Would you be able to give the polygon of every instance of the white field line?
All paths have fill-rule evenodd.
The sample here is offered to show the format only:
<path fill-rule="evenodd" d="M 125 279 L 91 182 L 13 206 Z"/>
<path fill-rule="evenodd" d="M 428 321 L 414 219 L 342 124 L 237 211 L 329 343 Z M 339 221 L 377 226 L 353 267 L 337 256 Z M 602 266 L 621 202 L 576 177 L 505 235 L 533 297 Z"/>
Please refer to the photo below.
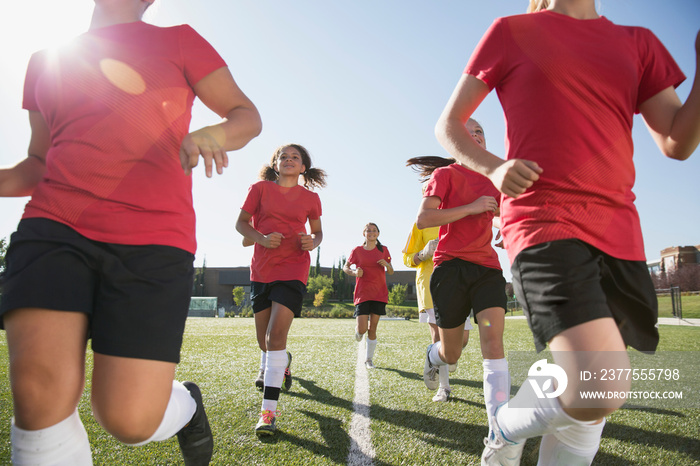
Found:
<path fill-rule="evenodd" d="M 352 466 L 372 466 L 375 452 L 371 442 L 369 390 L 369 383 L 367 374 L 367 370 L 364 366 L 365 356 L 365 344 L 358 344 L 353 407 L 353 413 L 350 426 L 349 434 L 351 442 L 349 453 L 347 459 L 347 465 Z"/>

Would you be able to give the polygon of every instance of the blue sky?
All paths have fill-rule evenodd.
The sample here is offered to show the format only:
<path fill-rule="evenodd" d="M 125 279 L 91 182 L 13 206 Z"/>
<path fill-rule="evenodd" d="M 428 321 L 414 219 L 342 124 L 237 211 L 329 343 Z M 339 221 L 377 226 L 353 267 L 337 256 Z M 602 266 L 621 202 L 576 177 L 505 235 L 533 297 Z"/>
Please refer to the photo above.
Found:
<path fill-rule="evenodd" d="M 323 204 L 324 241 L 321 247 L 321 265 L 330 266 L 362 241 L 362 226 L 369 221 L 377 223 L 397 269 L 404 269 L 400 254 L 415 217 L 420 198 L 420 186 L 414 173 L 404 166 L 406 159 L 419 155 L 446 155 L 433 136 L 434 125 L 479 38 L 496 17 L 525 12 L 527 0 L 460 1 L 370 0 L 341 1 L 223 0 L 158 0 L 144 20 L 159 25 L 190 24 L 220 51 L 242 89 L 257 105 L 263 118 L 263 133 L 242 150 L 229 154 L 232 162 L 224 175 L 206 179 L 200 167 L 193 173 L 199 248 L 195 264 L 200 266 L 206 255 L 207 266 L 247 266 L 253 249 L 242 247 L 234 224 L 249 185 L 256 181 L 259 168 L 268 161 L 274 148 L 285 142 L 297 142 L 309 148 L 315 165 L 328 171 L 328 187 L 319 191 Z M 25 156 L 29 135 L 26 111 L 21 109 L 22 85 L 27 62 L 32 52 L 64 41 L 87 30 L 93 3 L 88 0 L 37 0 L 7 4 L 0 20 L 0 54 L 3 58 L 0 76 L 0 118 L 0 166 L 11 165 Z M 683 162 L 667 160 L 660 153 L 639 116 L 635 118 L 634 138 L 637 173 L 636 193 L 648 259 L 658 258 L 660 249 L 671 246 L 700 244 L 699 188 L 700 153 Z M 700 3 L 696 0 L 598 0 L 598 11 L 615 23 L 648 27 L 663 41 L 689 79 L 677 89 L 682 101 L 687 97 L 695 70 L 694 38 L 700 25 Z M 500 106 L 493 92 L 474 115 L 485 127 L 488 148 L 503 157 L 504 122 Z M 1 200 L 0 237 L 8 237 L 15 228 L 27 198 Z M 193 114 L 193 128 L 216 122 L 216 116 L 198 104 Z M 509 265 L 504 251 L 500 255 L 506 277 L 510 279 Z"/>

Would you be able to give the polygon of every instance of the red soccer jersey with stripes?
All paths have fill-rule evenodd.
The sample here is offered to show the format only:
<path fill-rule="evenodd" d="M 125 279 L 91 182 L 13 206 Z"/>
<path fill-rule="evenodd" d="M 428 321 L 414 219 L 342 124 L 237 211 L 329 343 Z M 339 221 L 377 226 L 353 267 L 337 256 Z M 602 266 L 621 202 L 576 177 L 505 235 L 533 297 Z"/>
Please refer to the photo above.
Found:
<path fill-rule="evenodd" d="M 506 117 L 506 150 L 508 159 L 518 158 L 537 162 L 543 170 L 540 179 L 525 193 L 516 199 L 504 197 L 501 212 L 502 231 L 511 262 L 523 248 L 553 240 L 575 238 L 586 242 L 612 256 L 626 260 L 645 260 L 641 228 L 632 190 L 635 178 L 631 132 L 634 114 L 644 101 L 670 86 L 678 86 L 685 77 L 660 41 L 648 29 L 615 25 L 604 17 L 590 20 L 579 20 L 549 11 L 497 19 L 483 37 L 466 66 L 465 73 L 475 76 L 496 90 Z"/>
<path fill-rule="evenodd" d="M 436 266 L 448 260 L 456 258 L 487 267 L 501 270 L 497 254 L 491 245 L 494 212 L 484 212 L 476 215 L 470 215 L 451 223 L 441 226 L 439 232 L 439 241 L 433 259 Z M 498 203 L 501 195 L 488 178 L 464 167 L 456 163 L 448 166 L 439 168 L 434 171 L 425 189 L 424 197 L 437 196 L 441 201 L 439 209 L 447 209 L 470 204 L 482 196 L 493 196 Z"/>
<path fill-rule="evenodd" d="M 91 30 L 64 46 L 36 53 L 30 61 L 25 83 L 23 108 L 41 113 L 50 130 L 51 145 L 46 157 L 46 172 L 25 209 L 24 218 L 44 217 L 66 224 L 90 239 L 111 243 L 140 245 L 153 244 L 177 247 L 194 253 L 196 248 L 194 214 L 191 190 L 191 177 L 185 175 L 180 165 L 179 148 L 189 129 L 194 93 L 193 88 L 203 77 L 226 64 L 208 42 L 187 25 L 163 28 L 138 21 Z"/>

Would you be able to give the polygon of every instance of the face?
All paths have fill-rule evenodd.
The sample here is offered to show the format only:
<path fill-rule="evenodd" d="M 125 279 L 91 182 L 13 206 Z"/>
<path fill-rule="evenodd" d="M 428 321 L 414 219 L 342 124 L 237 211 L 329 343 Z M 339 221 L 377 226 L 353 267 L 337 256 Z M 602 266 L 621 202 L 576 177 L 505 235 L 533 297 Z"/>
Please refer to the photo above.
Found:
<path fill-rule="evenodd" d="M 379 235 L 379 230 L 377 226 L 373 224 L 368 224 L 363 231 L 363 235 L 367 240 L 372 241 L 376 241 Z"/>
<path fill-rule="evenodd" d="M 467 129 L 472 137 L 482 148 L 486 149 L 486 142 L 484 132 L 482 127 L 474 120 L 470 119 L 465 125 Z"/>
<path fill-rule="evenodd" d="M 306 171 L 306 168 L 302 161 L 302 156 L 296 148 L 292 147 L 285 147 L 278 156 L 275 165 L 276 171 L 281 175 L 298 175 Z"/>

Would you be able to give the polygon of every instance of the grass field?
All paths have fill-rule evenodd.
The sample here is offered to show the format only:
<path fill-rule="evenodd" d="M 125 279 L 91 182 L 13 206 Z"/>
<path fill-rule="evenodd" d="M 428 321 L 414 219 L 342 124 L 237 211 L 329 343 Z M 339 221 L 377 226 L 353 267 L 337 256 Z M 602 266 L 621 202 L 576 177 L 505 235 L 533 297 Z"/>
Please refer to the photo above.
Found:
<path fill-rule="evenodd" d="M 694 294 L 696 295 L 685 295 L 681 296 L 682 316 L 684 318 L 700 318 L 700 295 Z M 658 296 L 659 312 L 659 317 L 672 317 L 672 302 L 670 296 Z"/>
<path fill-rule="evenodd" d="M 292 367 L 294 383 L 290 392 L 281 394 L 280 404 L 279 433 L 270 440 L 258 440 L 253 432 L 260 406 L 261 394 L 253 386 L 259 359 L 252 318 L 212 319 L 198 318 L 188 320 L 178 379 L 195 381 L 201 386 L 215 438 L 214 465 L 321 465 L 344 464 L 350 448 L 349 425 L 352 418 L 357 348 L 353 335 L 354 320 L 350 319 L 297 319 L 291 329 L 288 348 L 295 355 Z M 415 321 L 383 320 L 380 324 L 375 364 L 377 368 L 369 372 L 371 441 L 375 451 L 374 465 L 478 464 L 487 430 L 482 391 L 482 372 L 477 331 L 472 332 L 472 339 L 452 380 L 454 398 L 449 403 L 432 403 L 432 393 L 424 387 L 421 374 L 428 334 L 428 327 Z M 609 417 L 595 465 L 696 465 L 700 463 L 700 409 L 674 410 L 648 409 L 621 409 Z M 138 448 L 126 447 L 113 439 L 98 426 L 90 413 L 88 387 L 78 408 L 91 440 L 95 465 L 161 465 L 182 464 L 176 439 L 151 444 Z M 0 464 L 8 464 L 10 456 L 9 431 L 12 406 L 6 365 L 7 349 L 4 332 L 0 332 L 0 450 Z M 700 351 L 700 328 L 661 326 L 661 350 Z M 533 348 L 531 334 L 524 320 L 508 319 L 506 330 L 506 348 L 511 351 L 529 351 Z M 526 445 L 522 465 L 536 465 L 538 439 L 530 439 Z"/>

